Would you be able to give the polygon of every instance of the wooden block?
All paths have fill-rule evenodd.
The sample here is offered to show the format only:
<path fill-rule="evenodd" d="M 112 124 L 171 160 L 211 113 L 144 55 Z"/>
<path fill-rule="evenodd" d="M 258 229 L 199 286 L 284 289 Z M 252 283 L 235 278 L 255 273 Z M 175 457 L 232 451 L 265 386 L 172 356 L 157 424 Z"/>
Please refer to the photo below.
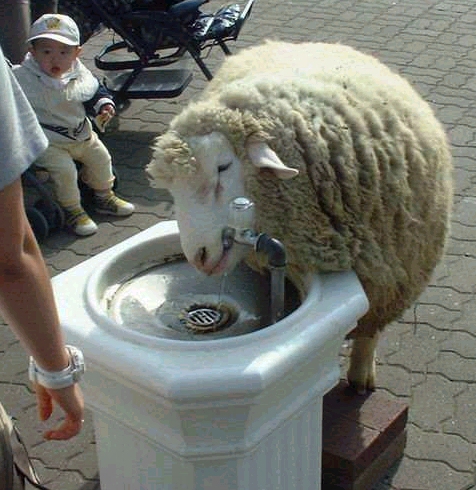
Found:
<path fill-rule="evenodd" d="M 350 490 L 369 489 L 378 482 L 388 468 L 402 456 L 405 442 L 405 430 L 408 414 L 408 405 L 402 402 L 392 399 L 382 392 L 377 391 L 364 395 L 358 395 L 347 387 L 344 381 L 324 396 L 323 425 L 322 486 L 322 490 Z"/>
<path fill-rule="evenodd" d="M 349 480 L 346 473 L 337 471 L 335 468 L 323 468 L 322 481 L 322 490 L 370 490 L 376 486 L 378 482 L 382 479 L 389 468 L 402 457 L 406 441 L 406 430 L 394 439 L 380 455 L 353 481 Z"/>

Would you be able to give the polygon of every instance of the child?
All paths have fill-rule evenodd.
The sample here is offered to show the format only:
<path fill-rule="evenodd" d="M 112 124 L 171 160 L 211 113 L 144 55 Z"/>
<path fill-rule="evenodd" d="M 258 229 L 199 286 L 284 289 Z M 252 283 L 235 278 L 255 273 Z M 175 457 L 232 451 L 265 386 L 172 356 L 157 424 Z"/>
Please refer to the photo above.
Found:
<path fill-rule="evenodd" d="M 87 114 L 95 115 L 104 125 L 115 115 L 115 105 L 107 91 L 78 58 L 81 52 L 79 30 L 74 20 L 67 16 L 58 14 L 45 14 L 32 24 L 29 39 L 29 51 L 21 65 L 14 66 L 14 72 L 36 113 L 49 141 L 49 146 L 35 164 L 46 169 L 51 176 L 57 201 L 64 210 L 67 226 L 78 235 L 91 235 L 97 231 L 97 225 L 83 209 L 78 184 L 78 173 L 75 160 L 82 164 L 79 178 L 94 190 L 93 201 L 94 210 L 99 213 L 118 216 L 127 216 L 133 213 L 134 205 L 117 197 L 112 190 L 114 180 L 110 154 L 93 129 Z"/>

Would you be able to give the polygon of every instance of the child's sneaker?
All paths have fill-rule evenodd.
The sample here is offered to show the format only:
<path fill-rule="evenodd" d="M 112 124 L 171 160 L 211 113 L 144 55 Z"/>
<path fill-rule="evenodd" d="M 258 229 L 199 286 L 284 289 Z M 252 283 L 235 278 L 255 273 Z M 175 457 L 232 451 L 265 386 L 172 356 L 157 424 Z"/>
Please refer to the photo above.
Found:
<path fill-rule="evenodd" d="M 65 216 L 65 222 L 68 228 L 78 235 L 82 236 L 86 236 L 94 234 L 98 228 L 96 224 L 88 215 L 81 206 L 73 208 L 63 208 Z"/>
<path fill-rule="evenodd" d="M 107 195 L 103 196 L 96 193 L 93 199 L 93 203 L 95 211 L 101 214 L 113 215 L 116 216 L 128 216 L 134 212 L 135 208 L 133 204 L 126 201 L 116 196 L 112 190 Z"/>

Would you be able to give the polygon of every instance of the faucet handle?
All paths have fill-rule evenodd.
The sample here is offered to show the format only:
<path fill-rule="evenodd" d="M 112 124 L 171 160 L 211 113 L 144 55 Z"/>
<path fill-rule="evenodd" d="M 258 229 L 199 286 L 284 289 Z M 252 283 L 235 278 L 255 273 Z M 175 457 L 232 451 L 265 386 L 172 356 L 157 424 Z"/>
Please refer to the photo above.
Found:
<path fill-rule="evenodd" d="M 239 231 L 250 229 L 253 229 L 255 218 L 255 210 L 254 203 L 249 199 L 245 197 L 237 197 L 231 201 L 229 205 L 228 222 L 229 227 Z"/>

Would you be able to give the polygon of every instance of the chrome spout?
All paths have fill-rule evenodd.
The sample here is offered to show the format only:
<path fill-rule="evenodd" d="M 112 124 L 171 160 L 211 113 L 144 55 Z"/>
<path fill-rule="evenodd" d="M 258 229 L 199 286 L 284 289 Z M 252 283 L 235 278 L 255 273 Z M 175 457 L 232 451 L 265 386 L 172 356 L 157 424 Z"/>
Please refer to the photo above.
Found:
<path fill-rule="evenodd" d="M 228 218 L 228 228 L 233 230 L 234 237 L 234 241 L 241 244 L 255 246 L 259 235 L 253 231 L 255 216 L 254 203 L 246 197 L 236 197 L 230 204 Z"/>

